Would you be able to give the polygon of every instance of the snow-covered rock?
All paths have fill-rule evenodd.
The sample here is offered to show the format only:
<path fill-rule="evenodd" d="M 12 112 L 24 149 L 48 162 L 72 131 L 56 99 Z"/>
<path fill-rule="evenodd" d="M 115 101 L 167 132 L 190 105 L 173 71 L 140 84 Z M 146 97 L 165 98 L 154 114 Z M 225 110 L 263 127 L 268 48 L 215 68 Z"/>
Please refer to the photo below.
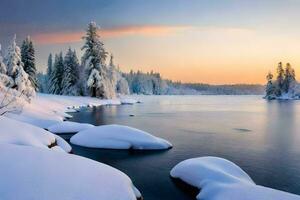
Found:
<path fill-rule="evenodd" d="M 62 153 L 45 149 L 15 145 L 6 145 L 0 145 L 0 160 L 1 166 L 0 175 L 1 179 L 0 184 L 0 199 L 7 200 L 11 199 L 34 200 L 88 200 L 136 200 L 141 195 L 132 183 L 129 177 L 120 171 L 107 165 L 88 159 L 79 156 Z"/>
<path fill-rule="evenodd" d="M 55 143 L 67 152 L 71 152 L 71 148 L 69 144 L 61 138 L 59 138 L 55 135 L 41 128 L 25 123 L 12 119 L 2 116 L 0 116 L 0 125 L 1 129 L 0 136 L 0 144 L 12 144 L 30 146 L 46 148 L 50 148 L 48 147 L 56 144 Z"/>
<path fill-rule="evenodd" d="M 149 150 L 168 149 L 172 147 L 171 143 L 161 138 L 156 137 L 144 131 L 133 128 L 127 126 L 117 125 L 103 125 L 105 126 L 100 126 L 92 128 L 79 132 L 75 135 L 71 137 L 70 142 L 77 145 L 94 148 L 120 149 L 130 149 Z"/>
<path fill-rule="evenodd" d="M 121 98 L 120 100 L 121 104 L 131 104 L 129 105 L 134 104 L 138 102 L 136 99 L 128 98 Z"/>
<path fill-rule="evenodd" d="M 63 121 L 50 126 L 50 127 L 46 128 L 51 132 L 56 134 L 65 133 L 76 133 L 80 131 L 82 131 L 93 127 L 95 126 L 90 124 L 84 123 L 80 123 L 67 121 Z"/>
<path fill-rule="evenodd" d="M 170 174 L 174 178 L 178 178 L 190 185 L 201 189 L 200 193 L 197 195 L 197 199 L 206 200 L 244 200 L 300 200 L 300 196 L 285 192 L 261 186 L 255 184 L 245 171 L 233 163 L 225 159 L 214 157 L 201 157 L 186 160 L 179 163 L 172 169 Z"/>

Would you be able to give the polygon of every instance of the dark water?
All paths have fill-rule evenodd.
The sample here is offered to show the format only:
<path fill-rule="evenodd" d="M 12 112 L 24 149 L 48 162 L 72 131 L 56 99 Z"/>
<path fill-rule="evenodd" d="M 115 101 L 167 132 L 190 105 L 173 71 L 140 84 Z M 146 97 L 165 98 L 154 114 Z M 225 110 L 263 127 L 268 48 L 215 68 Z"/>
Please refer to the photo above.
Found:
<path fill-rule="evenodd" d="M 108 106 L 86 109 L 79 113 L 75 113 L 72 121 L 92 123 L 96 125 L 111 124 L 120 124 L 127 125 L 147 131 L 157 136 L 167 139 L 174 145 L 173 149 L 166 151 L 143 152 L 129 151 L 92 149 L 74 146 L 74 153 L 102 162 L 106 163 L 123 171 L 131 178 L 146 200 L 195 199 L 195 194 L 187 192 L 180 186 L 173 182 L 169 175 L 170 170 L 179 162 L 189 158 L 203 156 L 219 156 L 233 161 L 249 174 L 257 184 L 266 186 L 294 193 L 300 195 L 300 101 L 275 101 L 269 102 L 262 99 L 258 96 L 150 96 L 146 97 L 138 97 L 144 103 L 133 105 Z"/>

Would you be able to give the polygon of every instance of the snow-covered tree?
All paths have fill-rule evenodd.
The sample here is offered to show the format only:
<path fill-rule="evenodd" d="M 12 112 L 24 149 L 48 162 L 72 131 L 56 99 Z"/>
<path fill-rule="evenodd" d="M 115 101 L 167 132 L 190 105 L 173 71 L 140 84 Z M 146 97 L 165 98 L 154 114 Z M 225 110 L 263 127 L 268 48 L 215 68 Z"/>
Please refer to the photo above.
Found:
<path fill-rule="evenodd" d="M 267 81 L 266 90 L 266 98 L 270 99 L 274 98 L 276 88 L 275 87 L 273 83 L 273 75 L 270 71 L 266 77 Z"/>
<path fill-rule="evenodd" d="M 130 94 L 129 86 L 127 81 L 121 74 L 120 72 L 119 75 L 118 81 L 116 87 L 116 91 L 118 94 L 122 94 L 126 95 Z"/>
<path fill-rule="evenodd" d="M 35 94 L 35 91 L 34 87 L 33 87 L 28 75 L 24 70 L 22 67 L 17 67 L 15 81 L 16 89 L 29 98 Z"/>
<path fill-rule="evenodd" d="M 116 87 L 117 81 L 117 73 L 118 73 L 115 65 L 113 61 L 113 56 L 111 53 L 110 58 L 108 69 L 108 78 L 110 81 L 112 86 L 115 87 Z"/>
<path fill-rule="evenodd" d="M 13 81 L 14 82 L 12 87 L 11 88 L 15 89 L 30 99 L 31 96 L 35 95 L 35 91 L 29 79 L 28 74 L 24 71 L 23 67 L 23 63 L 21 59 L 21 55 L 20 48 L 17 46 L 16 41 L 16 36 L 14 36 L 13 40 L 8 48 L 7 53 L 4 59 L 4 61 L 7 67 L 7 74 Z"/>
<path fill-rule="evenodd" d="M 62 82 L 62 94 L 67 95 L 77 95 L 79 94 L 78 87 L 77 83 L 80 77 L 79 74 L 79 62 L 77 56 L 76 57 L 76 52 L 71 50 L 71 48 L 69 48 L 64 58 L 64 74 Z"/>
<path fill-rule="evenodd" d="M 283 89 L 283 90 L 285 93 L 292 92 L 292 90 L 295 85 L 295 80 L 296 82 L 295 76 L 295 72 L 293 68 L 291 67 L 290 63 L 287 63 L 286 66 L 284 74 Z"/>
<path fill-rule="evenodd" d="M 37 79 L 37 75 L 35 63 L 35 51 L 32 40 L 31 40 L 29 36 L 23 41 L 21 48 L 21 54 L 23 65 L 24 70 L 28 75 L 28 77 L 31 83 L 33 88 L 37 91 L 38 87 Z"/>
<path fill-rule="evenodd" d="M 4 63 L 6 64 L 7 70 L 7 75 L 13 78 L 13 80 L 16 76 L 16 73 L 18 66 L 22 66 L 23 64 L 21 60 L 21 56 L 20 49 L 17 45 L 16 42 L 16 37 L 15 35 L 12 41 L 7 50 L 6 56 L 4 58 Z"/>
<path fill-rule="evenodd" d="M 49 92 L 53 94 L 61 94 L 62 90 L 62 82 L 64 71 L 64 65 L 62 51 L 59 55 L 55 55 L 55 59 L 53 67 L 50 78 L 50 83 Z"/>
<path fill-rule="evenodd" d="M 46 73 L 48 77 L 50 77 L 52 73 L 53 63 L 52 54 L 50 53 L 48 57 L 47 66 L 47 73 Z"/>
<path fill-rule="evenodd" d="M 276 81 L 272 81 L 273 75 L 270 73 L 267 75 L 266 96 L 267 99 L 285 99 L 300 98 L 300 87 L 296 80 L 295 76 L 295 72 L 294 70 L 288 62 L 284 70 L 281 62 L 280 62 L 277 68 L 277 77 Z"/>
<path fill-rule="evenodd" d="M 91 22 L 88 26 L 86 33 L 84 37 L 85 43 L 81 50 L 85 50 L 82 60 L 83 66 L 85 66 L 86 72 L 87 87 L 89 95 L 94 97 L 107 98 L 112 98 L 115 96 L 115 92 L 111 90 L 111 83 L 108 77 L 108 70 L 105 64 L 106 56 L 107 58 L 107 53 L 104 48 L 104 44 L 101 42 L 100 37 L 97 33 L 99 29 L 95 22 Z"/>
<path fill-rule="evenodd" d="M 103 81 L 103 77 L 101 77 L 99 71 L 96 69 L 92 69 L 92 70 L 88 78 L 87 83 L 87 87 L 89 88 L 91 96 L 96 97 L 105 98 L 107 96 L 105 87 L 106 85 L 104 79 Z"/>
<path fill-rule="evenodd" d="M 283 92 L 284 90 L 283 91 L 284 83 L 284 70 L 282 64 L 282 62 L 279 62 L 277 69 L 277 88 L 276 92 L 279 97 Z"/>
<path fill-rule="evenodd" d="M 1 44 L 0 45 L 0 73 L 2 74 L 6 74 L 7 72 L 6 66 L 4 62 L 3 61 L 2 53 Z"/>
<path fill-rule="evenodd" d="M 5 63 L 3 61 L 2 53 L 1 48 L 1 44 L 0 47 L 0 87 L 11 87 L 15 84 L 14 83 L 13 79 L 6 75 L 7 71 Z"/>
<path fill-rule="evenodd" d="M 126 78 L 128 82 L 130 90 L 130 92 L 138 94 L 143 94 L 152 95 L 150 94 L 158 95 L 165 94 L 167 91 L 168 85 L 166 81 L 162 79 L 159 73 L 149 72 L 151 73 L 144 73 L 140 71 L 135 72 L 131 71 L 130 73 L 125 75 Z"/>

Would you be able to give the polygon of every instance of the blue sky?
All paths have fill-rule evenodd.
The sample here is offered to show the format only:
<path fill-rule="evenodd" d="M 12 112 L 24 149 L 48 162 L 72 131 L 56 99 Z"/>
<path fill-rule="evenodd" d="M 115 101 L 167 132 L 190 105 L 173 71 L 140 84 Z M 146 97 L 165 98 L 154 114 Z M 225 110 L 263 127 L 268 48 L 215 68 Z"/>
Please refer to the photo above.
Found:
<path fill-rule="evenodd" d="M 300 28 L 299 20 L 300 16 L 300 1 L 296 0 L 125 0 L 90 0 L 86 1 L 78 0 L 1 0 L 0 13 L 0 41 L 5 47 L 15 32 L 19 41 L 28 35 L 36 38 L 37 60 L 40 70 L 45 68 L 47 55 L 51 52 L 55 53 L 66 49 L 70 46 L 80 52 L 81 42 L 73 40 L 56 43 L 51 40 L 45 42 L 45 37 L 59 37 L 62 33 L 68 39 L 70 33 L 79 33 L 83 32 L 88 22 L 95 21 L 105 31 L 111 34 L 110 37 L 103 37 L 107 49 L 115 54 L 116 61 L 126 72 L 130 69 L 137 69 L 161 71 L 165 77 L 178 80 L 197 82 L 224 83 L 247 82 L 263 82 L 265 73 L 280 61 L 287 61 L 300 65 L 300 61 L 297 57 Z M 190 69 L 191 73 L 181 78 L 179 74 L 184 69 Z M 219 71 L 223 72 L 213 80 L 206 78 Z M 237 75 L 241 73 L 248 74 L 244 80 Z M 255 66 L 255 70 L 251 70 L 250 63 Z M 229 76 L 224 79 L 224 73 Z M 181 54 L 185 58 L 178 58 Z M 178 48 L 177 53 L 173 48 Z M 276 46 L 281 50 L 275 50 Z M 129 35 L 127 29 L 131 30 Z M 114 30 L 113 35 L 110 30 Z M 261 73 L 257 73 L 258 68 Z M 253 60 L 257 60 L 256 64 Z"/>

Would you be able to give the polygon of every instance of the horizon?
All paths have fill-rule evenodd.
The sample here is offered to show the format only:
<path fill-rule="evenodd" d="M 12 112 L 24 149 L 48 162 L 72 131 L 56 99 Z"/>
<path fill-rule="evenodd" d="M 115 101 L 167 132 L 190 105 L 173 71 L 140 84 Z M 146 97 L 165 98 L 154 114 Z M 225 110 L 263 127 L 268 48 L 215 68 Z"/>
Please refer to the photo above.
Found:
<path fill-rule="evenodd" d="M 300 68 L 300 60 L 297 53 L 300 52 L 299 37 L 300 30 L 297 19 L 300 15 L 296 9 L 300 7 L 300 3 L 293 0 L 285 1 L 281 0 L 247 1 L 242 2 L 235 0 L 226 1 L 222 0 L 200 1 L 193 0 L 188 2 L 181 0 L 172 1 L 168 0 L 160 1 L 144 1 L 132 0 L 125 3 L 120 0 L 108 1 L 90 1 L 85 4 L 79 1 L 69 1 L 59 2 L 58 0 L 41 2 L 32 0 L 27 2 L 20 0 L 13 1 L 4 0 L 0 9 L 0 26 L 6 28 L 0 30 L 0 42 L 5 48 L 15 33 L 19 43 L 29 34 L 35 42 L 37 57 L 36 55 L 38 71 L 45 71 L 48 54 L 53 53 L 64 52 L 70 47 L 76 50 L 79 58 L 82 54 L 80 50 L 82 46 L 81 39 L 88 23 L 93 20 L 101 27 L 100 35 L 103 40 L 106 50 L 114 55 L 116 64 L 120 65 L 121 70 L 125 72 L 140 70 L 144 72 L 153 70 L 160 73 L 163 78 L 184 83 L 202 83 L 215 85 L 230 84 L 266 84 L 265 76 L 270 71 L 274 73 L 278 62 L 291 63 L 297 73 Z M 44 12 L 45 9 L 51 11 L 47 16 Z M 30 13 L 24 12 L 30 8 Z M 17 14 L 11 16 L 12 11 Z M 156 11 L 154 16 L 152 10 Z"/>

